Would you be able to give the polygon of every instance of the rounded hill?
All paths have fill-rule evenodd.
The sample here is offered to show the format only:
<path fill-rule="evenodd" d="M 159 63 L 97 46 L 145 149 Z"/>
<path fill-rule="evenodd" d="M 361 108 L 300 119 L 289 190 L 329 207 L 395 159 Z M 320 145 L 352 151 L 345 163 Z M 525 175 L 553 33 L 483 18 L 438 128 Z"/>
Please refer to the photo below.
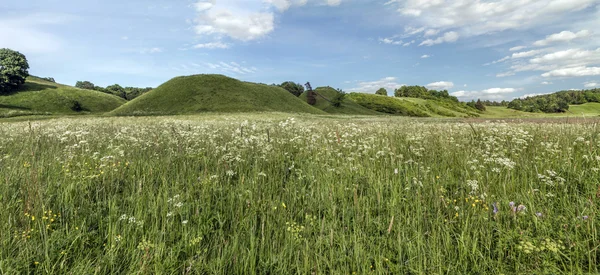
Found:
<path fill-rule="evenodd" d="M 5 95 L 0 95 L 0 117 L 9 117 L 30 115 L 83 114 L 88 114 L 92 113 L 97 114 L 105 113 L 113 110 L 125 103 L 125 100 L 116 96 L 96 91 L 81 89 L 48 81 L 37 77 L 30 76 L 22 86 L 15 92 Z"/>
<path fill-rule="evenodd" d="M 193 75 L 173 78 L 155 89 L 114 110 L 111 114 L 116 115 L 160 115 L 191 114 L 205 112 L 280 112 L 303 113 L 324 114 L 321 110 L 314 108 L 280 87 L 263 84 L 244 82 L 221 75 Z"/>

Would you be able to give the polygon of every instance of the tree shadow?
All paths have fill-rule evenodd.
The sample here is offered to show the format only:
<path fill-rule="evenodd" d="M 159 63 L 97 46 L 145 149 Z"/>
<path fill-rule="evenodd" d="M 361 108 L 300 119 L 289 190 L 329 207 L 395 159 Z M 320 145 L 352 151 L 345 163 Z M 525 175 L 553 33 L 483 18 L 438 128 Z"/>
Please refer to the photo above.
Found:
<path fill-rule="evenodd" d="M 16 94 L 22 92 L 26 92 L 39 91 L 47 89 L 57 89 L 57 87 L 55 86 L 50 85 L 31 82 L 26 82 L 18 87 L 17 89 L 8 93 L 0 94 L 0 96 L 7 96 Z"/>

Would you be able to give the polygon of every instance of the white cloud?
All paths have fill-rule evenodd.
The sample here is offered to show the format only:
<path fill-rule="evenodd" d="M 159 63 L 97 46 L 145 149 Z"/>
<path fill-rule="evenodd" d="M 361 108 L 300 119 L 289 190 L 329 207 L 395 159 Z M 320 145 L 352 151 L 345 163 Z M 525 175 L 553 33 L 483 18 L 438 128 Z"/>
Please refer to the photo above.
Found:
<path fill-rule="evenodd" d="M 450 95 L 457 97 L 462 100 L 481 99 L 495 100 L 499 100 L 506 99 L 508 94 L 511 94 L 521 90 L 522 89 L 510 88 L 492 88 L 479 91 L 467 91 L 463 90 L 452 93 Z"/>
<path fill-rule="evenodd" d="M 267 0 L 259 1 L 237 0 L 200 0 L 192 5 L 198 14 L 198 18 L 194 21 L 196 24 L 194 28 L 196 33 L 203 36 L 210 35 L 225 35 L 237 40 L 246 41 L 255 40 L 264 37 L 270 33 L 275 29 L 275 11 L 283 12 L 293 6 L 304 6 L 308 0 Z M 343 0 L 320 0 L 316 2 L 331 6 L 337 6 L 341 4 Z"/>
<path fill-rule="evenodd" d="M 600 63 L 600 48 L 593 51 L 590 51 L 578 49 L 570 49 L 547 54 L 543 56 L 531 59 L 529 63 L 540 64 L 546 63 L 555 64 L 569 65 L 578 64 L 585 64 Z"/>
<path fill-rule="evenodd" d="M 576 33 L 575 33 L 568 31 L 564 31 L 550 35 L 548 35 L 545 39 L 536 41 L 533 45 L 536 46 L 545 46 L 552 43 L 557 42 L 568 42 L 574 40 L 574 39 L 590 37 L 591 33 L 589 30 L 582 30 Z"/>
<path fill-rule="evenodd" d="M 528 47 L 524 46 L 515 46 L 517 47 L 513 47 L 508 50 L 510 51 L 519 51 Z"/>
<path fill-rule="evenodd" d="M 584 87 L 587 88 L 596 88 L 600 87 L 600 82 L 591 81 L 593 82 L 588 82 L 584 83 Z"/>
<path fill-rule="evenodd" d="M 422 55 L 421 58 L 424 59 L 431 57 L 430 55 Z"/>
<path fill-rule="evenodd" d="M 395 40 L 392 38 L 379 38 L 379 41 L 382 43 L 387 44 L 398 45 L 402 45 L 403 43 L 403 41 L 401 40 Z"/>
<path fill-rule="evenodd" d="M 403 44 L 404 48 L 405 47 L 415 43 L 417 41 L 413 40 L 411 41 Z"/>
<path fill-rule="evenodd" d="M 458 40 L 459 36 L 457 32 L 452 31 L 446 33 L 442 36 L 434 40 L 435 39 L 428 39 L 422 42 L 419 46 L 425 45 L 426 46 L 430 46 L 443 43 L 450 43 L 455 42 Z"/>
<path fill-rule="evenodd" d="M 540 84 L 545 85 L 552 85 L 553 83 L 554 82 L 543 81 L 545 82 L 541 82 Z"/>
<path fill-rule="evenodd" d="M 540 50 L 530 50 L 532 51 L 521 52 L 513 53 L 511 57 L 513 59 L 529 57 L 533 56 L 541 52 Z"/>
<path fill-rule="evenodd" d="M 573 12 L 582 10 L 597 4 L 598 0 L 466 0 L 456 0 L 452 1 L 438 0 L 406 0 L 404 1 L 391 1 L 386 4 L 396 5 L 401 16 L 406 17 L 412 23 L 411 28 L 416 29 L 423 28 L 444 31 L 452 30 L 458 33 L 462 37 L 468 37 L 499 32 L 507 30 L 523 30 L 542 25 L 547 25 L 571 16 Z"/>
<path fill-rule="evenodd" d="M 429 89 L 436 90 L 446 90 L 450 89 L 454 87 L 454 82 L 440 81 L 438 82 L 430 83 L 425 86 Z"/>
<path fill-rule="evenodd" d="M 512 72 L 511 71 L 507 72 L 499 73 L 495 76 L 500 78 L 502 77 L 506 77 L 515 75 L 515 72 Z"/>
<path fill-rule="evenodd" d="M 570 77 L 591 76 L 595 76 L 600 75 L 600 67 L 592 67 L 581 66 L 577 67 L 567 68 L 553 70 L 546 73 L 542 74 L 543 77 Z"/>
<path fill-rule="evenodd" d="M 227 49 L 231 47 L 231 45 L 229 44 L 224 43 L 220 42 L 212 42 L 208 43 L 198 44 L 194 46 L 193 47 L 193 48 L 200 49 Z"/>
<path fill-rule="evenodd" d="M 424 36 L 427 37 L 437 35 L 439 32 L 439 30 L 433 29 L 429 29 L 424 32 Z"/>
<path fill-rule="evenodd" d="M 364 82 L 359 82 L 357 87 L 349 89 L 351 91 L 370 93 L 375 93 L 379 88 L 384 88 L 389 91 L 391 91 L 406 85 L 404 84 L 399 84 L 396 77 L 386 77 L 376 81 Z"/>
<path fill-rule="evenodd" d="M 258 69 L 254 67 L 246 67 L 239 64 L 235 62 L 226 62 L 220 61 L 222 62 L 214 63 L 206 62 L 205 65 L 206 66 L 213 70 L 218 70 L 225 73 L 232 73 L 242 75 L 253 73 L 255 73 Z"/>

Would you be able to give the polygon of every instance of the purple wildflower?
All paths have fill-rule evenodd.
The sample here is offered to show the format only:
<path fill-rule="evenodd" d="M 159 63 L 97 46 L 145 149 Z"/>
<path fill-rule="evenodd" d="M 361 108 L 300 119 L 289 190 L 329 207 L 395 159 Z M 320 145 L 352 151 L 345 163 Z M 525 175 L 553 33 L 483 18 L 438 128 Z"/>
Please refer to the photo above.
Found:
<path fill-rule="evenodd" d="M 587 216 L 582 216 L 582 218 L 584 221 L 588 219 L 590 217 L 586 215 Z"/>
<path fill-rule="evenodd" d="M 509 205 L 511 208 L 515 206 L 515 202 L 511 201 L 510 203 L 509 201 Z"/>
<path fill-rule="evenodd" d="M 518 212 L 526 210 L 526 207 L 524 205 L 520 205 L 517 207 L 517 211 L 520 211 Z"/>
<path fill-rule="evenodd" d="M 496 215 L 499 211 L 497 207 L 497 203 L 495 202 L 492 204 L 493 208 L 493 214 Z"/>
<path fill-rule="evenodd" d="M 542 217 L 543 215 L 541 212 L 537 212 L 535 215 L 538 217 Z"/>

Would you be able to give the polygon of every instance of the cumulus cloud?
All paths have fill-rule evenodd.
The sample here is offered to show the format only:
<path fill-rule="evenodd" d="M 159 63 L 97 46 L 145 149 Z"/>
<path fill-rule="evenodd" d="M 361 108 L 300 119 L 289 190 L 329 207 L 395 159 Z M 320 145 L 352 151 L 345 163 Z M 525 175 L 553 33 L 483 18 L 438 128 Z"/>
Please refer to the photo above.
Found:
<path fill-rule="evenodd" d="M 568 16 L 572 16 L 570 13 L 582 10 L 597 4 L 597 0 L 529 0 L 525 1 L 505 0 L 457 0 L 453 1 L 435 0 L 426 1 L 422 0 L 392 0 L 385 4 L 397 6 L 400 16 L 407 17 L 413 23 L 412 28 L 434 29 L 443 31 L 452 30 L 457 32 L 461 38 L 517 29 L 522 30 L 545 24 L 550 24 Z"/>
<path fill-rule="evenodd" d="M 357 87 L 348 90 L 359 92 L 371 93 L 375 93 L 378 89 L 383 88 L 387 90 L 394 90 L 403 86 L 407 86 L 404 84 L 399 84 L 396 77 L 386 77 L 379 80 L 367 82 L 359 82 Z"/>
<path fill-rule="evenodd" d="M 206 43 L 198 44 L 194 45 L 193 48 L 200 49 L 227 49 L 231 47 L 231 45 L 229 44 L 224 43 L 220 42 L 209 42 L 211 43 Z"/>
<path fill-rule="evenodd" d="M 600 75 L 600 67 L 592 67 L 581 66 L 577 67 L 568 68 L 560 69 L 556 69 L 542 74 L 543 77 L 572 77 L 591 76 L 595 76 Z"/>
<path fill-rule="evenodd" d="M 431 57 L 432 56 L 425 54 L 427 55 L 422 55 L 421 58 L 424 59 Z"/>
<path fill-rule="evenodd" d="M 552 34 L 547 36 L 545 39 L 536 41 L 533 45 L 536 46 L 544 46 L 557 42 L 568 42 L 574 40 L 574 39 L 590 37 L 591 33 L 589 30 L 582 30 L 576 33 L 575 33 L 568 31 L 563 31 L 559 33 Z"/>
<path fill-rule="evenodd" d="M 508 50 L 510 51 L 519 51 L 524 49 L 528 47 L 525 46 L 515 46 L 517 47 L 513 47 Z"/>
<path fill-rule="evenodd" d="M 454 82 L 440 81 L 438 82 L 430 83 L 425 86 L 429 89 L 436 90 L 446 90 L 450 89 L 454 87 Z"/>
<path fill-rule="evenodd" d="M 434 40 L 435 39 L 428 39 L 422 42 L 419 46 L 430 46 L 443 43 L 450 43 L 458 41 L 459 35 L 457 32 L 451 31 L 452 32 L 448 32 Z"/>
<path fill-rule="evenodd" d="M 195 32 L 200 35 L 225 35 L 237 40 L 246 41 L 255 40 L 264 37 L 270 33 L 275 29 L 275 11 L 284 12 L 292 6 L 302 6 L 306 4 L 308 0 L 263 0 L 263 2 L 258 1 L 236 0 L 217 1 L 215 0 L 200 0 L 192 5 L 198 14 L 198 18 L 195 20 L 196 24 L 194 28 Z M 342 0 L 318 0 L 329 6 L 337 6 L 341 4 Z M 263 8 L 265 3 L 269 9 Z"/>
<path fill-rule="evenodd" d="M 584 87 L 587 88 L 596 88 L 600 87 L 600 82 L 592 81 L 593 82 L 588 82 L 584 83 Z"/>
<path fill-rule="evenodd" d="M 492 88 L 479 91 L 467 91 L 463 90 L 451 93 L 451 95 L 456 97 L 462 100 L 481 99 L 496 100 L 506 99 L 508 94 L 511 94 L 521 90 L 520 89 L 512 88 Z"/>

